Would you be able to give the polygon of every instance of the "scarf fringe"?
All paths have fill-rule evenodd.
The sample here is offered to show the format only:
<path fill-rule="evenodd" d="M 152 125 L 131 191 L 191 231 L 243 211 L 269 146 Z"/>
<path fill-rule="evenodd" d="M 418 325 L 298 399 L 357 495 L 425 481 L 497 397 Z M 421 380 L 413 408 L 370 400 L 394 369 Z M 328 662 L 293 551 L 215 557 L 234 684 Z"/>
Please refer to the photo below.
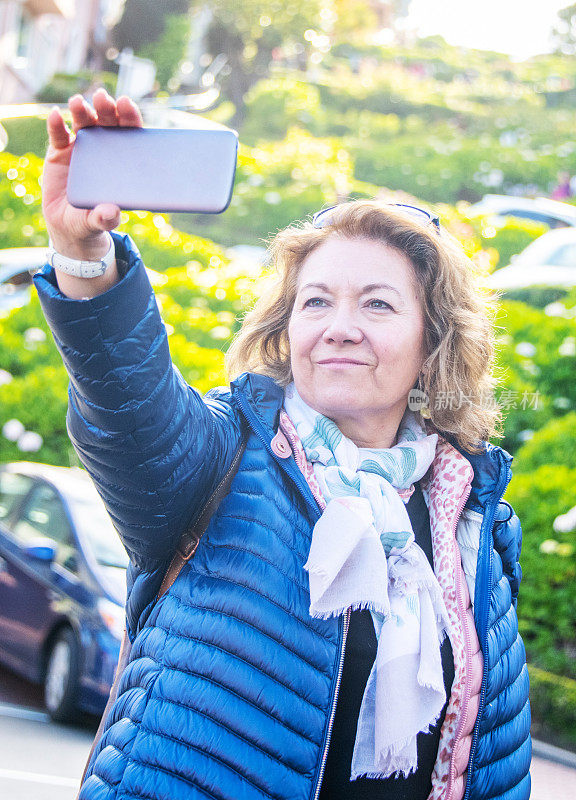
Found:
<path fill-rule="evenodd" d="M 390 616 L 390 610 L 389 605 L 385 608 L 379 604 L 369 601 L 357 602 L 338 608 L 327 611 L 320 611 L 317 609 L 310 609 L 310 613 L 311 617 L 319 619 L 329 619 L 336 616 L 342 616 L 346 614 L 348 610 L 352 611 L 361 610 L 368 610 L 372 612 L 378 613 L 383 615 L 385 620 Z"/>
<path fill-rule="evenodd" d="M 417 769 L 417 763 L 399 768 L 393 771 L 364 771 L 355 773 L 351 773 L 350 781 L 354 781 L 361 778 L 376 779 L 385 779 L 390 777 L 401 778 L 406 778 Z M 398 755 L 411 744 L 413 740 L 410 736 L 401 741 L 392 743 L 386 752 L 389 761 L 393 762 L 398 760 Z M 425 735 L 433 732 L 433 728 L 437 723 L 441 713 L 441 710 L 433 720 L 432 720 L 419 732 Z"/>
<path fill-rule="evenodd" d="M 353 775 L 351 775 L 350 780 L 351 782 L 361 778 L 376 779 L 384 779 L 389 777 L 393 777 L 396 779 L 408 777 L 410 773 L 415 772 L 416 767 L 410 767 L 410 768 L 398 770 L 392 773 L 374 772 L 364 772 Z"/>

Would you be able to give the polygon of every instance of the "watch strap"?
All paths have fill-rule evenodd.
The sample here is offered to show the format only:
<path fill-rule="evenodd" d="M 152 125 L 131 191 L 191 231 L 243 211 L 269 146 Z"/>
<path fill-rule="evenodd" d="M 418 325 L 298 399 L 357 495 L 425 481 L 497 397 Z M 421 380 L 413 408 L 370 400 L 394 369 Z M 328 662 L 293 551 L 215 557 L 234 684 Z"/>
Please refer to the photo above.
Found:
<path fill-rule="evenodd" d="M 81 278 L 93 278 L 98 277 L 104 274 L 109 266 L 113 263 L 115 256 L 115 249 L 113 237 L 108 233 L 110 244 L 109 248 L 106 254 L 99 261 L 80 260 L 71 258 L 63 255 L 54 249 L 50 241 L 47 255 L 48 261 L 53 268 L 70 275 Z"/>

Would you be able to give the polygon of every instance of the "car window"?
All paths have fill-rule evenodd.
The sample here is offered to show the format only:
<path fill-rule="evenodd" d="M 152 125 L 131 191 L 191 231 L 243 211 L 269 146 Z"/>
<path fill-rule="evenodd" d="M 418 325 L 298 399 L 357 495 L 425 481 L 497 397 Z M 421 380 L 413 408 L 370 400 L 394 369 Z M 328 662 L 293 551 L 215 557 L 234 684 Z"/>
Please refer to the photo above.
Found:
<path fill-rule="evenodd" d="M 0 474 L 0 521 L 7 520 L 12 514 L 24 497 L 29 491 L 33 483 L 32 479 L 26 476 L 15 474 L 3 470 Z"/>
<path fill-rule="evenodd" d="M 23 268 L 23 269 L 0 283 L 0 292 L 4 294 L 12 294 L 25 288 L 32 284 L 32 276 L 33 272 L 28 268 Z"/>
<path fill-rule="evenodd" d="M 576 268 L 576 243 L 568 243 L 552 251 L 546 263 L 553 266 L 570 267 Z"/>
<path fill-rule="evenodd" d="M 69 500 L 74 516 L 76 528 L 81 537 L 84 547 L 89 549 L 97 563 L 103 566 L 126 568 L 128 564 L 128 557 L 103 503 L 97 495 L 92 496 L 78 492 L 70 495 Z"/>
<path fill-rule="evenodd" d="M 532 220 L 534 221 L 541 222 L 551 227 L 565 226 L 560 220 L 545 213 L 522 209 L 511 209 L 504 212 L 508 215 Z"/>
<path fill-rule="evenodd" d="M 47 537 L 56 542 L 58 546 L 56 561 L 71 571 L 76 573 L 77 569 L 76 550 L 72 530 L 62 500 L 50 486 L 41 483 L 33 491 L 25 503 L 16 522 L 12 528 L 15 537 L 24 546 L 31 544 L 40 537 Z"/>
<path fill-rule="evenodd" d="M 525 248 L 516 258 L 515 263 L 523 267 L 527 267 L 549 265 L 556 265 L 571 266 L 575 264 L 574 257 L 574 248 L 576 248 L 576 241 L 557 242 L 556 234 L 546 234 L 538 238 Z"/>

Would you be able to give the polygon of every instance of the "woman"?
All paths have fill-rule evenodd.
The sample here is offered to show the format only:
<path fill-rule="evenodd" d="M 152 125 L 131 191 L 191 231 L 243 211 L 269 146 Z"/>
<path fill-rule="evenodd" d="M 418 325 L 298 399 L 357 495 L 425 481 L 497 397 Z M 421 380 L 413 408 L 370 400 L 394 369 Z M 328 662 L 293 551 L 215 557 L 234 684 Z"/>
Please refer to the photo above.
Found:
<path fill-rule="evenodd" d="M 64 192 L 72 140 L 57 110 L 48 119 L 50 142 L 43 181 L 45 215 L 55 253 L 35 279 L 45 313 L 71 378 L 68 429 L 77 452 L 96 483 L 129 553 L 127 620 L 133 654 L 81 791 L 82 800 L 133 798 L 295 798 L 528 799 L 530 750 L 527 670 L 515 612 L 519 580 L 520 524 L 502 495 L 510 479 L 510 455 L 484 441 L 494 433 L 499 412 L 484 400 L 492 391 L 493 334 L 487 302 L 477 290 L 469 262 L 425 210 L 366 201 L 344 204 L 276 235 L 270 252 L 279 274 L 277 285 L 255 305 L 228 355 L 233 384 L 200 397 L 171 365 L 165 332 L 139 255 L 127 236 L 107 234 L 119 221 L 117 208 L 103 205 L 87 213 L 68 206 Z M 245 431 L 247 447 L 229 493 L 213 517 L 193 559 L 157 604 L 153 601 L 179 537 L 228 468 Z M 92 109 L 78 95 L 69 102 L 75 128 L 91 124 L 141 125 L 138 109 L 126 97 L 116 101 L 99 90 Z M 81 279 L 64 259 L 106 259 L 100 277 Z M 428 397 L 428 407 L 410 407 Z"/>

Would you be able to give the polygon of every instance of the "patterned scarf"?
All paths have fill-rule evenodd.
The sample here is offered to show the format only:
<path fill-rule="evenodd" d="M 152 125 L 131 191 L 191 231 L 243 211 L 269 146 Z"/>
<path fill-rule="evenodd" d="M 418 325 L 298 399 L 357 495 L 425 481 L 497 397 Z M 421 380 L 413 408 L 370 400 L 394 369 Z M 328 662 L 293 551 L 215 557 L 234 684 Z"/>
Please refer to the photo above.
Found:
<path fill-rule="evenodd" d="M 313 532 L 309 556 L 304 568 L 309 572 L 311 617 L 326 618 L 343 614 L 349 609 L 370 609 L 378 644 L 376 658 L 366 686 L 359 716 L 352 762 L 351 777 L 385 778 L 396 773 L 406 776 L 417 768 L 417 733 L 427 733 L 437 721 L 446 700 L 440 649 L 449 622 L 440 587 L 424 552 L 416 543 L 404 500 L 433 462 L 438 434 L 427 435 L 419 415 L 407 409 L 399 427 L 396 445 L 385 449 L 359 448 L 342 434 L 336 424 L 307 405 L 291 383 L 285 391 L 284 407 L 298 433 L 327 505 Z"/>

